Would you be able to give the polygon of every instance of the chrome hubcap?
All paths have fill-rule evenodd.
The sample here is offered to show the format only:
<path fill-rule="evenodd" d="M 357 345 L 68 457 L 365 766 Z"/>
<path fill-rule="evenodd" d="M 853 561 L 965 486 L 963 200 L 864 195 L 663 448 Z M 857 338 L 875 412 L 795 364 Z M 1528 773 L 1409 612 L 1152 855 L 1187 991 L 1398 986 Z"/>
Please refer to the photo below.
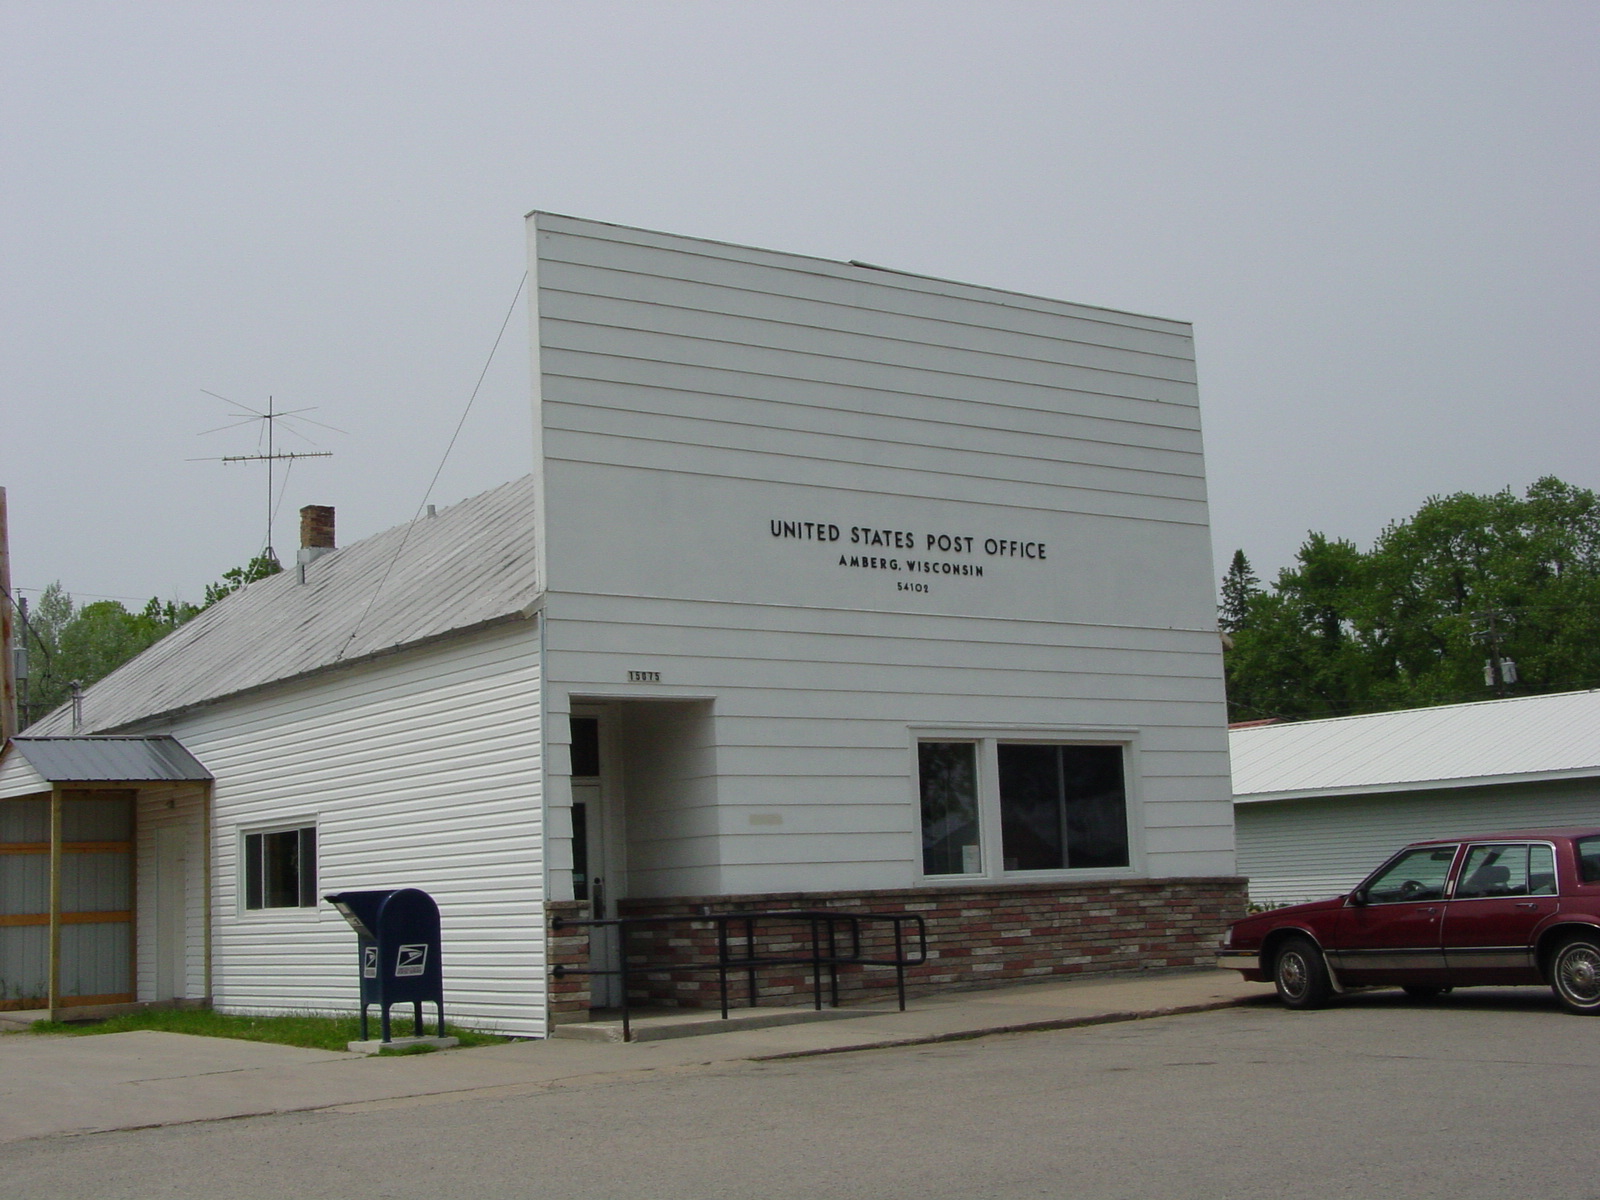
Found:
<path fill-rule="evenodd" d="M 1561 954 L 1558 964 L 1558 976 L 1563 992 L 1575 1002 L 1584 1004 L 1600 1003 L 1600 953 L 1585 944 L 1569 948 Z"/>
<path fill-rule="evenodd" d="M 1307 981 L 1306 965 L 1302 957 L 1295 953 L 1288 953 L 1281 957 L 1278 964 L 1278 981 L 1285 994 L 1297 997 L 1304 993 Z"/>

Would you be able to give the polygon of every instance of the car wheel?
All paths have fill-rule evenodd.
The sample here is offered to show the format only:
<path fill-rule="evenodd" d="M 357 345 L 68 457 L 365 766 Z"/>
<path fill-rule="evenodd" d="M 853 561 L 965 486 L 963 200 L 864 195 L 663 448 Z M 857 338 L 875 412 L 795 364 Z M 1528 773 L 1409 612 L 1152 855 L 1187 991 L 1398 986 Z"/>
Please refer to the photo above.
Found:
<path fill-rule="evenodd" d="M 1570 1011 L 1582 1014 L 1600 1014 L 1600 937 L 1588 933 L 1571 938 L 1558 946 L 1551 964 L 1551 986 L 1558 999 Z"/>
<path fill-rule="evenodd" d="M 1323 1007 L 1332 995 L 1332 986 L 1323 957 L 1318 947 L 1307 937 L 1291 937 L 1278 947 L 1274 961 L 1273 976 L 1278 996 L 1283 1004 L 1292 1009 L 1305 1010 Z"/>

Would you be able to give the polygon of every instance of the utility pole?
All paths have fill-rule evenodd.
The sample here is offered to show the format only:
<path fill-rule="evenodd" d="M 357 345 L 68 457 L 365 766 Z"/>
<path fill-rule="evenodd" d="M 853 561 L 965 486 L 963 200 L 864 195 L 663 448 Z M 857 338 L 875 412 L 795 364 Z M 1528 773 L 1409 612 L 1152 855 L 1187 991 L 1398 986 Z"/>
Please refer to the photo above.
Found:
<path fill-rule="evenodd" d="M 17 596 L 15 604 L 17 621 L 13 628 L 14 642 L 12 659 L 14 666 L 14 684 L 16 688 L 19 730 L 28 728 L 32 719 L 29 688 L 31 675 L 28 642 L 30 628 L 28 602 L 26 596 Z"/>
<path fill-rule="evenodd" d="M 10 574 L 6 490 L 0 486 L 0 659 L 0 728 L 0 741 L 8 740 L 18 732 L 18 717 L 14 653 L 16 625 Z"/>
<path fill-rule="evenodd" d="M 1490 683 L 1497 697 L 1504 698 L 1507 693 L 1504 665 L 1501 654 L 1501 635 L 1499 621 L 1507 615 L 1499 609 L 1488 609 L 1472 614 L 1473 638 L 1486 643 L 1489 653 L 1488 674 Z"/>

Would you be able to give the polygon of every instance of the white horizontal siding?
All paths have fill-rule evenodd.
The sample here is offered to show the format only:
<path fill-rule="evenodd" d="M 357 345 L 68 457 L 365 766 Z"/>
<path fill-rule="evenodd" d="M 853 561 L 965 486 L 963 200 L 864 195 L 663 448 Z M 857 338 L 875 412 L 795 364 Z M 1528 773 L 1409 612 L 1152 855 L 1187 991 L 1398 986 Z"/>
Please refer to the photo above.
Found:
<path fill-rule="evenodd" d="M 538 411 L 546 495 L 550 690 L 553 710 L 582 699 L 709 702 L 709 721 L 691 735 L 714 750 L 696 768 L 681 764 L 629 824 L 634 894 L 911 886 L 918 858 L 913 729 L 936 726 L 1098 737 L 1137 745 L 1130 797 L 1142 870 L 1151 875 L 1232 873 L 1231 805 L 1191 337 L 1185 324 L 780 254 L 539 215 L 531 223 Z M 882 553 L 859 546 L 780 543 L 767 522 L 783 519 L 1045 541 L 1044 561 L 983 560 L 984 577 L 914 577 L 897 560 L 951 556 L 898 549 L 892 572 L 841 568 L 837 555 Z M 659 683 L 628 684 L 637 671 L 659 673 Z M 931 584 L 925 593 L 893 587 L 905 579 Z"/>
<path fill-rule="evenodd" d="M 985 436 L 965 427 L 935 426 L 925 421 L 912 430 L 889 428 L 846 437 L 803 429 L 719 420 L 677 412 L 666 414 L 620 410 L 595 403 L 580 407 L 569 405 L 554 413 L 547 428 L 563 430 L 565 446 L 647 443 L 669 459 L 676 448 L 693 447 L 699 452 L 711 432 L 733 463 L 754 455 L 776 456 L 788 462 L 839 464 L 839 477 L 860 480 L 866 472 L 938 471 L 953 478 L 973 472 L 975 447 L 983 449 L 988 480 L 1002 479 L 1021 485 L 1058 486 L 1067 467 L 1074 489 L 1175 498 L 1192 502 L 1205 498 L 1197 456 L 1121 446 L 1121 455 L 1110 453 L 1101 443 L 1070 441 L 1058 446 L 1038 435 L 1021 432 Z M 715 468 L 698 452 L 702 469 Z"/>
<path fill-rule="evenodd" d="M 1053 457 L 1076 464 L 1125 467 L 1177 475 L 1198 475 L 1203 467 L 1193 444 L 1194 423 L 1091 416 L 1081 411 L 1041 411 L 997 403 L 993 393 L 944 398 L 920 394 L 890 395 L 867 389 L 762 379 L 744 393 L 714 391 L 711 384 L 732 382 L 702 370 L 605 361 L 589 376 L 567 376 L 561 381 L 565 401 L 594 411 L 587 419 L 568 409 L 558 415 L 567 420 L 600 421 L 607 412 L 629 412 L 615 400 L 621 384 L 640 419 L 666 418 L 696 420 L 809 435 L 815 431 L 817 408 L 850 414 L 856 437 L 867 441 L 958 448 L 968 438 L 984 449 L 1030 457 Z M 595 377 L 602 370 L 616 378 Z"/>
<path fill-rule="evenodd" d="M 680 695 L 715 695 L 717 762 L 715 803 L 678 806 L 675 835 L 685 841 L 679 867 L 718 865 L 722 886 L 734 891 L 733 880 L 761 872 L 761 891 L 822 888 L 816 868 L 831 863 L 825 875 L 838 887 L 903 887 L 915 883 L 916 823 L 909 728 L 947 726 L 1071 737 L 1074 729 L 1111 741 L 1138 731 L 1140 774 L 1131 796 L 1144 831 L 1145 871 L 1156 876 L 1232 873 L 1232 832 L 1222 708 L 1213 680 L 1107 674 L 1102 677 L 1036 669 L 1049 648 L 1034 647 L 1028 669 L 953 669 L 892 663 L 819 664 L 802 655 L 809 638 L 790 648 L 772 637 L 763 660 L 687 656 L 666 660 L 638 650 L 599 655 L 582 647 L 607 636 L 615 646 L 632 640 L 621 630 L 554 621 L 550 665 L 562 678 L 594 681 L 569 685 L 572 691 L 668 699 Z M 617 683 L 629 665 L 659 667 L 671 683 L 629 689 Z M 782 817 L 783 827 L 752 833 L 748 819 L 753 812 Z M 682 886 L 679 891 L 714 891 L 711 886 Z M 878 647 L 891 658 L 896 638 Z M 924 642 L 924 651 L 936 657 L 941 647 Z M 704 839 L 691 853 L 687 840 Z"/>
<path fill-rule="evenodd" d="M 1417 840 L 1576 825 L 1600 825 L 1600 786 L 1592 782 L 1549 783 L 1236 805 L 1235 815 L 1240 873 L 1250 879 L 1250 899 L 1263 903 L 1290 903 L 1333 896 L 1349 890 L 1403 845 Z"/>
<path fill-rule="evenodd" d="M 875 359 L 885 352 L 876 342 L 911 349 L 919 358 L 930 351 L 949 353 L 953 347 L 976 349 L 1028 363 L 1055 363 L 1193 381 L 1193 362 L 1185 336 L 1138 330 L 1118 338 L 1127 325 L 1104 319 L 1086 322 L 1060 313 L 1039 313 L 1018 322 L 1016 306 L 1009 306 L 1004 327 L 991 320 L 974 320 L 972 302 L 875 287 L 868 319 L 842 288 L 826 298 L 816 288 L 793 288 L 790 274 L 783 295 L 765 289 L 759 273 L 748 270 L 741 279 L 738 266 L 722 259 L 716 282 L 695 281 L 680 269 L 695 260 L 681 254 L 657 259 L 663 269 L 653 274 L 618 263 L 564 261 L 547 255 L 541 264 L 541 285 L 546 292 L 563 294 L 562 312 L 593 325 L 622 323 L 629 327 L 759 345 L 801 345 L 813 352 L 855 359 Z"/>
<path fill-rule="evenodd" d="M 690 440 L 668 443 L 546 428 L 547 474 L 561 492 L 578 485 L 599 495 L 626 482 L 642 492 L 663 487 L 642 473 L 655 472 L 692 479 L 734 482 L 754 478 L 799 488 L 830 490 L 832 508 L 863 507 L 866 497 L 887 496 L 973 506 L 1003 505 L 1012 509 L 1136 521 L 1205 526 L 1204 490 L 1196 484 L 1170 490 L 1188 494 L 1164 495 L 1134 489 L 1106 487 L 1104 474 L 1081 468 L 1058 482 L 1016 477 L 1008 461 L 996 455 L 986 463 L 969 460 L 963 471 L 946 470 L 936 479 L 908 464 L 883 461 L 884 455 L 870 453 L 871 447 L 852 448 L 826 455 L 813 438 L 810 446 L 794 446 L 789 453 L 730 448 Z M 552 526 L 551 537 L 576 532 L 568 522 Z M 624 469 L 608 482 L 606 467 Z M 558 475 L 559 467 L 580 468 Z M 729 487 L 730 495 L 748 490 Z"/>
<path fill-rule="evenodd" d="M 1121 345 L 1155 355 L 1192 359 L 1187 326 L 1176 321 L 902 273 L 867 271 L 834 261 L 617 226 L 606 226 L 548 214 L 535 214 L 540 264 L 566 264 L 655 279 L 655 290 L 647 295 L 656 302 L 684 305 L 686 292 L 702 284 L 739 291 L 737 311 L 747 311 L 752 297 L 771 296 L 789 313 L 797 303 L 819 302 L 838 310 L 862 309 L 875 322 L 893 314 L 970 324 L 982 333 L 1000 324 L 1058 339 L 1077 339 L 1091 345 Z M 986 311 L 990 306 L 1005 309 L 1002 322 Z M 773 286 L 780 271 L 781 287 Z M 550 282 L 559 286 L 559 273 Z"/>
<path fill-rule="evenodd" d="M 52 789 L 51 783 L 43 778 L 26 760 L 21 753 L 6 745 L 4 756 L 0 761 L 0 799 L 36 795 L 42 793 L 48 794 Z"/>
<path fill-rule="evenodd" d="M 319 893 L 412 886 L 432 893 L 441 909 L 447 1018 L 525 1036 L 544 1032 L 538 638 L 534 623 L 518 624 L 399 655 L 198 713 L 170 729 L 214 774 L 215 999 L 226 1010 L 350 1010 L 357 1002 L 355 935 L 333 909 L 244 911 L 237 858 L 243 831 L 315 822 L 318 830 Z"/>

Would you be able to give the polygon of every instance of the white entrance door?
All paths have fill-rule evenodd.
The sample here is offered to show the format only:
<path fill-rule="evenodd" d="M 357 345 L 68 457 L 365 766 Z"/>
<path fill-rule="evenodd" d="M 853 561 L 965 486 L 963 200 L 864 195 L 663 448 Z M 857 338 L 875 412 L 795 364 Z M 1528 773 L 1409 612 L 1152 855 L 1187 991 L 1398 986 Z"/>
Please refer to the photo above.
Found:
<path fill-rule="evenodd" d="M 574 779 L 572 784 L 574 839 L 574 898 L 590 901 L 592 916 L 597 919 L 614 918 L 617 914 L 613 889 L 607 815 L 602 805 L 602 790 L 598 779 Z M 597 927 L 590 930 L 590 970 L 598 972 L 615 972 L 620 966 L 619 940 L 615 928 Z M 620 977 L 613 973 L 591 975 L 591 1006 L 601 1008 L 617 1007 L 621 1002 Z"/>
<path fill-rule="evenodd" d="M 187 828 L 177 825 L 165 825 L 155 829 L 155 879 L 154 962 L 155 1000 L 187 999 L 187 972 L 186 968 L 188 855 Z"/>

